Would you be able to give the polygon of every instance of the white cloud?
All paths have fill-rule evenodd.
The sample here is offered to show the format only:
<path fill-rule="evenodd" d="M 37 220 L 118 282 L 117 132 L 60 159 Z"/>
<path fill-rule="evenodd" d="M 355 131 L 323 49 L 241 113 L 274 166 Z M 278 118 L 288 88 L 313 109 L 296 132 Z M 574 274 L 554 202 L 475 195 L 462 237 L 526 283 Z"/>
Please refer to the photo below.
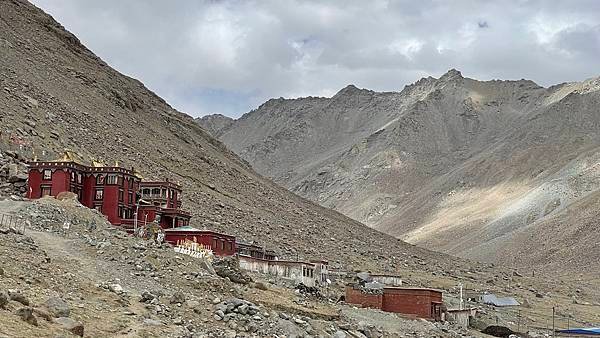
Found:
<path fill-rule="evenodd" d="M 175 3 L 157 0 L 62 0 L 32 0 L 79 37 L 86 45 L 115 68 L 139 79 L 177 108 L 195 116 L 216 112 L 238 116 L 272 97 L 286 97 L 331 95 L 350 83 L 375 90 L 397 90 L 425 75 L 439 76 L 449 68 L 459 68 L 465 75 L 480 78 L 529 78 L 543 85 L 576 80 L 599 75 L 596 65 L 600 50 L 600 2 L 591 0 L 573 2 L 525 1 L 474 2 L 470 1 L 395 1 L 379 0 L 366 3 L 359 0 L 323 2 L 318 0 L 210 1 L 181 0 Z"/>

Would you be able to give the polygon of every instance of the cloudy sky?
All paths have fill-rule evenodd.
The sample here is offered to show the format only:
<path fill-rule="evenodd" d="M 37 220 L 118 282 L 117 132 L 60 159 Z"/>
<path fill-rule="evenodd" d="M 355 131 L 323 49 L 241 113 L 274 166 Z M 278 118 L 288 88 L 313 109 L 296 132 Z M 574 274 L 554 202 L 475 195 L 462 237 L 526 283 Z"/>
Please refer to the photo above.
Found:
<path fill-rule="evenodd" d="M 465 76 L 481 79 L 531 79 L 544 86 L 600 75 L 600 1 L 524 1 L 383 1 L 308 1 L 266 0 L 262 1 L 138 0 L 32 0 L 78 37 L 83 43 L 117 70 L 139 79 L 176 108 L 194 116 L 216 113 L 237 117 L 273 97 L 330 96 L 348 84 L 380 91 L 396 91 L 424 76 L 438 77 L 450 68 L 459 69 Z"/>

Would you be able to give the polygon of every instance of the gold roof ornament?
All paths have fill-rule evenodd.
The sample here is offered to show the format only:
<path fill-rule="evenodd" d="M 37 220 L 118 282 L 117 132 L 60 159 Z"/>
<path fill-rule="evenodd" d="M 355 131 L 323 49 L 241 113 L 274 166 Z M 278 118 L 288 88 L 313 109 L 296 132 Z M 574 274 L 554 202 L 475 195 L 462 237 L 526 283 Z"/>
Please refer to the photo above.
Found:
<path fill-rule="evenodd" d="M 92 159 L 92 166 L 94 167 L 101 168 L 99 167 L 104 167 L 106 166 L 105 163 L 102 162 L 95 159 Z"/>
<path fill-rule="evenodd" d="M 71 150 L 67 149 L 65 149 L 61 158 L 55 161 L 56 162 L 70 162 L 74 163 L 81 164 L 81 161 L 78 160 L 78 157 L 76 153 Z"/>
<path fill-rule="evenodd" d="M 136 168 L 132 168 L 132 170 L 134 174 L 134 176 L 140 179 L 141 181 L 144 177 L 141 174 Z"/>

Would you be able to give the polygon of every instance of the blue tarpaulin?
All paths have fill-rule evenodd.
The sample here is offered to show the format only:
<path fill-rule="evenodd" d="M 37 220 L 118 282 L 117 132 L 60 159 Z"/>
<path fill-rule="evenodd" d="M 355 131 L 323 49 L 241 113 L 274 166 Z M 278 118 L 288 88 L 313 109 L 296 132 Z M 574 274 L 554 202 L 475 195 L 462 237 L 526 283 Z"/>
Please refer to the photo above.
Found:
<path fill-rule="evenodd" d="M 587 335 L 594 336 L 600 336 L 600 328 L 573 328 L 575 329 L 559 330 L 557 331 L 558 333 L 571 334 Z"/>

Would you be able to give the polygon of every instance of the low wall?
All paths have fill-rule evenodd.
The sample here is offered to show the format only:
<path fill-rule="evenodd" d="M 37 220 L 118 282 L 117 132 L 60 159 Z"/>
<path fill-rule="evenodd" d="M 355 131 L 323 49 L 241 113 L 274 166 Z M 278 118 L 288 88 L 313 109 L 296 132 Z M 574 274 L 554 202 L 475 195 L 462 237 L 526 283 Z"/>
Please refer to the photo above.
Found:
<path fill-rule="evenodd" d="M 383 284 L 387 286 L 401 286 L 402 284 L 402 280 L 400 276 L 392 275 L 374 275 L 372 274 L 370 275 L 373 280 L 374 281 Z"/>

